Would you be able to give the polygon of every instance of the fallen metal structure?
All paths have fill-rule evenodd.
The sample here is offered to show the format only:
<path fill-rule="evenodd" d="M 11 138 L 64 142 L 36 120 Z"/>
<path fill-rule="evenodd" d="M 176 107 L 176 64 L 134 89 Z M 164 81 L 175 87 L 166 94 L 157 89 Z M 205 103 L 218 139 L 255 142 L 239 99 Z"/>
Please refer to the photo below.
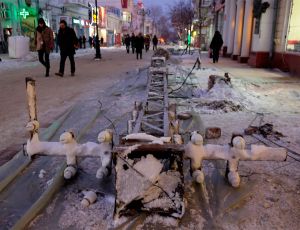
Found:
<path fill-rule="evenodd" d="M 114 158 L 116 173 L 116 197 L 114 219 L 124 216 L 130 216 L 141 211 L 179 218 L 183 216 L 185 208 L 183 198 L 184 191 L 183 174 L 183 147 L 175 144 L 170 144 L 172 133 L 170 129 L 171 122 L 175 117 L 175 112 L 170 116 L 168 97 L 168 77 L 166 65 L 166 59 L 163 57 L 153 57 L 151 63 L 148 76 L 147 93 L 147 99 L 139 106 L 135 105 L 132 118 L 128 123 L 128 131 L 129 135 L 122 139 L 123 145 L 114 149 Z"/>
<path fill-rule="evenodd" d="M 135 102 L 132 118 L 128 122 L 128 135 L 122 138 L 121 145 L 112 149 L 113 136 L 111 130 L 106 130 L 98 134 L 98 143 L 89 142 L 82 144 L 77 143 L 81 137 L 76 141 L 74 134 L 69 131 L 62 134 L 59 142 L 50 142 L 50 136 L 43 141 L 39 141 L 39 126 L 36 107 L 35 80 L 28 78 L 26 83 L 29 111 L 29 121 L 26 127 L 30 134 L 26 147 L 29 157 L 21 156 L 14 160 L 15 164 L 19 165 L 13 173 L 9 174 L 8 167 L 12 168 L 13 163 L 8 163 L 4 169 L 0 167 L 0 172 L 6 170 L 7 179 L 0 178 L 0 192 L 12 194 L 18 192 L 14 189 L 14 185 L 18 183 L 22 185 L 40 187 L 38 182 L 26 184 L 28 176 L 33 173 L 29 170 L 23 173 L 32 161 L 31 156 L 36 154 L 58 156 L 62 155 L 66 158 L 53 179 L 53 183 L 44 191 L 37 194 L 33 203 L 26 206 L 26 210 L 18 221 L 14 221 L 13 229 L 21 229 L 28 225 L 47 205 L 54 195 L 59 192 L 64 183 L 64 179 L 71 179 L 77 172 L 77 157 L 95 157 L 100 158 L 100 164 L 96 174 L 97 179 L 102 179 L 110 174 L 111 160 L 112 156 L 115 167 L 115 183 L 116 189 L 114 219 L 126 216 L 132 216 L 143 212 L 176 218 L 178 220 L 185 214 L 183 160 L 187 157 L 191 162 L 191 175 L 196 182 L 203 183 L 205 178 L 202 168 L 203 160 L 223 160 L 227 162 L 225 176 L 231 186 L 240 187 L 240 177 L 238 171 L 238 165 L 240 161 L 285 161 L 288 152 L 283 148 L 269 148 L 264 146 L 252 145 L 250 149 L 246 149 L 246 143 L 241 135 L 233 136 L 229 145 L 203 145 L 203 137 L 196 132 L 192 132 L 191 141 L 184 146 L 179 131 L 179 117 L 176 113 L 176 105 L 170 105 L 168 95 L 168 70 L 165 57 L 153 57 L 148 73 L 147 94 L 146 100 L 141 103 Z M 87 207 L 96 201 L 97 195 L 92 191 L 85 191 L 82 202 L 82 206 Z M 221 131 L 216 127 L 205 135 L 215 138 L 221 136 Z M 39 165 L 43 166 L 48 165 L 48 171 L 53 169 L 47 160 L 40 159 Z M 182 119 L 192 119 L 191 114 L 181 114 Z M 90 121 L 94 121 L 98 113 Z M 11 211 L 18 210 L 14 206 Z M 20 203 L 13 201 L 16 206 Z"/>
<path fill-rule="evenodd" d="M 261 160 L 268 161 L 285 161 L 287 156 L 287 151 L 282 148 L 270 148 L 263 146 L 252 145 L 250 150 L 246 149 L 246 145 L 245 141 L 241 135 L 233 135 L 230 145 L 203 145 L 203 139 L 201 135 L 196 132 L 192 132 L 190 141 L 184 148 L 182 139 L 179 132 L 179 124 L 176 112 L 176 105 L 169 105 L 168 94 L 168 69 L 166 68 L 165 57 L 152 57 L 151 65 L 148 76 L 147 95 L 146 100 L 142 103 L 135 103 L 134 109 L 132 113 L 132 118 L 128 123 L 128 135 L 122 139 L 122 146 L 116 147 L 113 151 L 113 156 L 115 165 L 116 181 L 116 195 L 114 217 L 116 221 L 123 216 L 131 216 L 141 212 L 153 213 L 178 218 L 182 217 L 185 209 L 183 199 L 184 188 L 183 173 L 182 167 L 184 158 L 191 160 L 191 175 L 197 183 L 204 183 L 205 176 L 202 170 L 202 164 L 203 160 L 225 160 L 227 164 L 225 176 L 229 183 L 233 187 L 239 187 L 241 180 L 238 171 L 239 161 L 257 161 Z M 218 127 L 211 130 L 217 133 L 208 135 L 207 136 L 219 137 L 222 133 Z"/>

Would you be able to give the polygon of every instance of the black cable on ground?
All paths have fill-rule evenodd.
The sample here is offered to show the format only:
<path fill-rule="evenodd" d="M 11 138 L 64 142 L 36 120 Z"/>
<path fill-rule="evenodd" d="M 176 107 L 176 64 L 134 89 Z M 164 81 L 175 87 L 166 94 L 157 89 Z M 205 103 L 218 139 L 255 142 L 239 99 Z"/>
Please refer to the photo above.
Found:
<path fill-rule="evenodd" d="M 197 64 L 199 66 L 201 63 L 199 59 L 199 56 L 194 64 L 193 68 L 192 69 L 188 74 L 183 82 L 180 87 L 177 88 L 172 90 L 168 93 L 169 95 L 176 91 L 177 91 L 183 87 L 187 80 L 189 78 L 193 71 L 196 67 Z"/>

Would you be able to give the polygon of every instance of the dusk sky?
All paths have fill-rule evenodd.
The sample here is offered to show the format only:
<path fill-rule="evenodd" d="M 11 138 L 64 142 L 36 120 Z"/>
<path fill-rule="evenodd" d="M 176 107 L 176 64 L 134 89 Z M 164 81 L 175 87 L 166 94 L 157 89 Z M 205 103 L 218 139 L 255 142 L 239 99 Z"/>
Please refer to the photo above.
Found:
<path fill-rule="evenodd" d="M 157 5 L 161 5 L 164 9 L 168 9 L 168 6 L 174 4 L 174 2 L 177 2 L 174 0 L 143 0 L 143 1 L 146 6 Z"/>

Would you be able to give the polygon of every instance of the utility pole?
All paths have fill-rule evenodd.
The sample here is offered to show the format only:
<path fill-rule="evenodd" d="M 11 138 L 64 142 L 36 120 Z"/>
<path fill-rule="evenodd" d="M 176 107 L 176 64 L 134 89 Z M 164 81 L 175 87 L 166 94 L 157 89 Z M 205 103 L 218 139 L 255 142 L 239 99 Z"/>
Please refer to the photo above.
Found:
<path fill-rule="evenodd" d="M 95 0 L 96 14 L 96 42 L 95 47 L 96 51 L 95 60 L 100 60 L 101 58 L 101 54 L 99 40 L 98 24 L 98 7 L 97 0 Z"/>
<path fill-rule="evenodd" d="M 201 59 L 201 39 L 202 23 L 201 12 L 202 4 L 202 0 L 199 0 L 198 11 L 199 28 L 199 56 Z"/>

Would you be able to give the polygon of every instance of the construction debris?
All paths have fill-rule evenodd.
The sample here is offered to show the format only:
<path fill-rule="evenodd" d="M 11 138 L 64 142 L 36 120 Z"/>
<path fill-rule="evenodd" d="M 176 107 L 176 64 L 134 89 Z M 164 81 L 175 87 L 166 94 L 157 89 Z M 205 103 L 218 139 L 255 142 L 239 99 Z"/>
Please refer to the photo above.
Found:
<path fill-rule="evenodd" d="M 199 102 L 196 108 L 200 108 L 204 110 L 203 113 L 205 110 L 212 111 L 221 111 L 225 113 L 242 111 L 243 109 L 243 107 L 242 106 L 231 101 L 224 100 L 220 100 L 218 101 L 203 101 Z"/>
<path fill-rule="evenodd" d="M 221 137 L 221 129 L 218 127 L 208 127 L 207 129 L 206 127 L 205 134 L 205 138 L 208 139 L 216 139 Z"/>
<path fill-rule="evenodd" d="M 230 85 L 231 85 L 231 79 L 228 74 L 229 73 L 225 73 L 224 77 L 216 75 L 211 75 L 209 76 L 208 85 L 208 89 L 207 89 L 208 91 L 213 88 L 216 83 L 224 82 L 225 84 Z"/>
<path fill-rule="evenodd" d="M 117 148 L 114 156 L 116 164 L 116 196 L 115 219 L 124 216 L 130 216 L 135 213 L 144 212 L 154 213 L 179 218 L 184 214 L 183 189 L 184 188 L 182 163 L 183 149 L 173 145 L 161 145 L 150 144 L 146 145 L 137 145 L 129 147 L 121 147 Z"/>
<path fill-rule="evenodd" d="M 250 126 L 244 130 L 244 133 L 247 135 L 259 134 L 266 138 L 266 137 L 271 136 L 278 140 L 282 137 L 284 137 L 284 135 L 283 134 L 279 132 L 274 130 L 273 125 L 274 124 L 266 123 L 264 125 L 258 126 Z"/>

